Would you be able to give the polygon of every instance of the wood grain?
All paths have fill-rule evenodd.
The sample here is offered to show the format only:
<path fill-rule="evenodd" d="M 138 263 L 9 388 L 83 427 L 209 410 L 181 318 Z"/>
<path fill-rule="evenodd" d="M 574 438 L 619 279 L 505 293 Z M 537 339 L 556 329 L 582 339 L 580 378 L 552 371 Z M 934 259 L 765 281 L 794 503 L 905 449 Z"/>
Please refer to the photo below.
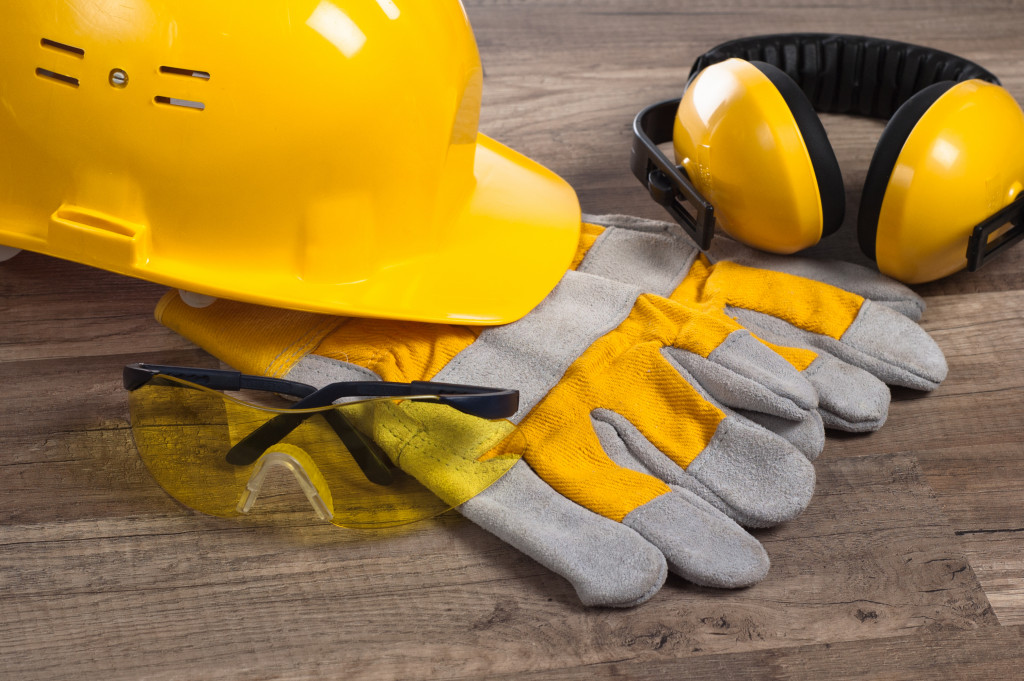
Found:
<path fill-rule="evenodd" d="M 182 507 L 157 488 L 133 449 L 119 369 L 132 360 L 216 367 L 216 360 L 155 323 L 151 314 L 162 287 L 26 252 L 0 268 L 0 679 L 459 679 L 498 678 L 1019 679 L 1024 619 L 1024 245 L 975 274 L 960 274 L 917 288 L 929 304 L 922 323 L 945 351 L 950 377 L 929 396 L 896 389 L 887 424 L 874 435 L 832 435 L 818 464 L 817 493 L 808 511 L 786 526 L 758 533 L 774 563 L 766 581 L 736 593 L 697 588 L 673 577 L 649 603 L 631 610 L 583 609 L 568 583 L 454 514 L 388 534 L 349 532 L 322 525 L 301 512 L 261 513 L 242 523 L 205 517 Z M 797 31 L 861 33 L 928 44 L 976 60 L 995 72 L 1019 101 L 1024 95 L 1024 16 L 1020 2 L 936 0 L 837 2 L 798 0 L 465 0 L 486 69 L 481 130 L 559 173 L 576 187 L 584 212 L 665 217 L 628 171 L 631 119 L 645 104 L 679 95 L 693 58 L 719 42 L 746 34 Z M 847 213 L 843 228 L 809 253 L 861 262 L 854 231 L 861 185 L 883 122 L 842 116 L 823 117 L 846 183 Z"/>
<path fill-rule="evenodd" d="M 817 645 L 750 653 L 708 656 L 683 662 L 664 659 L 639 663 L 627 661 L 535 673 L 495 676 L 491 679 L 522 679 L 526 681 L 592 679 L 627 679 L 638 681 L 686 677 L 697 678 L 756 679 L 767 681 L 786 681 L 832 679 L 848 681 L 886 679 L 890 681 L 972 681 L 976 679 L 1017 679 L 1024 656 L 1024 629 L 1016 626 L 962 632 L 940 632 L 885 639 Z"/>
<path fill-rule="evenodd" d="M 795 522 L 759 535 L 773 558 L 772 578 L 753 588 L 729 593 L 695 587 L 674 578 L 652 601 L 632 611 L 595 611 L 582 608 L 566 584 L 460 518 L 448 517 L 384 537 L 337 531 L 294 514 L 276 522 L 230 522 L 156 505 L 121 510 L 121 517 L 6 524 L 0 544 L 0 577 L 6 585 L 0 604 L 10 620 L 0 625 L 0 654 L 14 678 L 71 678 L 86 672 L 109 678 L 174 677 L 182 658 L 214 679 L 287 675 L 295 655 L 311 658 L 327 676 L 346 670 L 346 678 L 480 678 L 495 670 L 522 673 L 627 660 L 641 661 L 717 654 L 995 626 L 996 620 L 955 536 L 912 458 L 884 456 L 830 460 L 820 467 L 820 491 L 811 508 Z"/>

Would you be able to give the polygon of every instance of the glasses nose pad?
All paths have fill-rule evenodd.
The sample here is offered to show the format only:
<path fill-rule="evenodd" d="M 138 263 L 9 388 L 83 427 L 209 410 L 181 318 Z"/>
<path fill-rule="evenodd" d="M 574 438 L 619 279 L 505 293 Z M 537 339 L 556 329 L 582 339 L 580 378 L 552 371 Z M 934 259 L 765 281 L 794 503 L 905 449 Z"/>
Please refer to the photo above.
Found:
<path fill-rule="evenodd" d="M 250 512 L 270 471 L 277 466 L 283 468 L 292 474 L 319 518 L 328 522 L 334 517 L 333 502 L 329 489 L 319 469 L 308 454 L 300 448 L 290 444 L 278 443 L 258 460 L 237 505 L 237 510 L 245 515 Z"/>

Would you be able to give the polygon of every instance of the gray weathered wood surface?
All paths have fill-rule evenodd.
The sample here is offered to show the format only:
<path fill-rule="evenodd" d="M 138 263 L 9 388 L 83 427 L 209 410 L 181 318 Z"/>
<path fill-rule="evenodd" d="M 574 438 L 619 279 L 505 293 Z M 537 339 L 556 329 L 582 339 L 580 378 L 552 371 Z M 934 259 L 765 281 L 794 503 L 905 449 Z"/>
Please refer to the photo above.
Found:
<path fill-rule="evenodd" d="M 831 437 L 820 460 L 817 493 L 808 511 L 794 522 L 759 534 L 773 559 L 772 573 L 760 586 L 734 593 L 698 588 L 674 578 L 649 603 L 629 611 L 584 609 L 564 581 L 455 514 L 385 535 L 340 531 L 301 514 L 239 523 L 202 516 L 171 501 L 150 479 L 131 443 L 119 369 L 130 360 L 213 366 L 216 361 L 152 321 L 159 286 L 28 253 L 0 265 L 0 679 L 531 678 L 1013 679 L 1024 673 L 1024 246 L 984 270 L 921 286 L 930 306 L 923 321 L 948 356 L 950 378 L 930 396 L 896 390 L 887 426 L 873 435 Z M 663 217 L 628 171 L 631 119 L 644 104 L 678 94 L 693 57 L 724 39 L 755 33 L 822 30 L 861 33 L 928 44 L 972 58 L 999 75 L 1018 100 L 1024 99 L 1024 4 L 1007 0 L 824 3 L 740 0 L 467 0 L 486 71 L 482 130 L 562 174 L 577 188 L 584 210 Z M 854 207 L 881 122 L 831 116 L 826 121 Z M 814 251 L 857 259 L 851 207 L 843 231 Z"/>

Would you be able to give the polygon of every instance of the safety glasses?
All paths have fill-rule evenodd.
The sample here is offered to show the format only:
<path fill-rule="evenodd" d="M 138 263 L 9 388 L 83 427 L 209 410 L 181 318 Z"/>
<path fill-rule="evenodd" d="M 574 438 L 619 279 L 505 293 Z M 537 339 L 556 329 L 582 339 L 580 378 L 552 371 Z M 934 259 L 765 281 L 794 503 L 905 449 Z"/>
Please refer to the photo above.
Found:
<path fill-rule="evenodd" d="M 343 382 L 317 389 L 303 383 L 225 371 L 131 363 L 123 371 L 124 387 L 129 390 L 132 433 L 142 460 L 161 487 L 181 503 L 208 515 L 231 517 L 249 513 L 269 477 L 280 471 L 296 481 L 318 516 L 340 527 L 375 528 L 400 525 L 435 516 L 470 499 L 502 477 L 524 455 L 525 443 L 508 418 L 518 409 L 518 391 L 439 383 Z"/>

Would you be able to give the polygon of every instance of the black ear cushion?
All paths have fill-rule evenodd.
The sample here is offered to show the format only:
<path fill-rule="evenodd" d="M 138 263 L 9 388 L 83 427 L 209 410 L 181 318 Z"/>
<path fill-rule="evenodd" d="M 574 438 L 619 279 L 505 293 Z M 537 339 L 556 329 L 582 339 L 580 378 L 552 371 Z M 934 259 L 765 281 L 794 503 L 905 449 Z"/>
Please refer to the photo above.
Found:
<path fill-rule="evenodd" d="M 845 212 L 845 193 L 839 165 L 824 128 L 810 101 L 795 81 L 779 68 L 765 62 L 751 61 L 775 86 L 787 104 L 795 119 L 810 156 L 818 185 L 823 215 L 822 226 L 822 236 L 827 236 L 835 232 L 842 223 Z"/>
<path fill-rule="evenodd" d="M 876 252 L 876 241 L 879 215 L 888 183 L 900 153 L 915 126 L 928 109 L 946 92 L 957 83 L 950 81 L 944 81 L 929 86 L 909 98 L 892 116 L 879 139 L 867 172 L 862 192 L 858 218 L 858 238 L 861 249 L 865 255 L 874 260 Z"/>

